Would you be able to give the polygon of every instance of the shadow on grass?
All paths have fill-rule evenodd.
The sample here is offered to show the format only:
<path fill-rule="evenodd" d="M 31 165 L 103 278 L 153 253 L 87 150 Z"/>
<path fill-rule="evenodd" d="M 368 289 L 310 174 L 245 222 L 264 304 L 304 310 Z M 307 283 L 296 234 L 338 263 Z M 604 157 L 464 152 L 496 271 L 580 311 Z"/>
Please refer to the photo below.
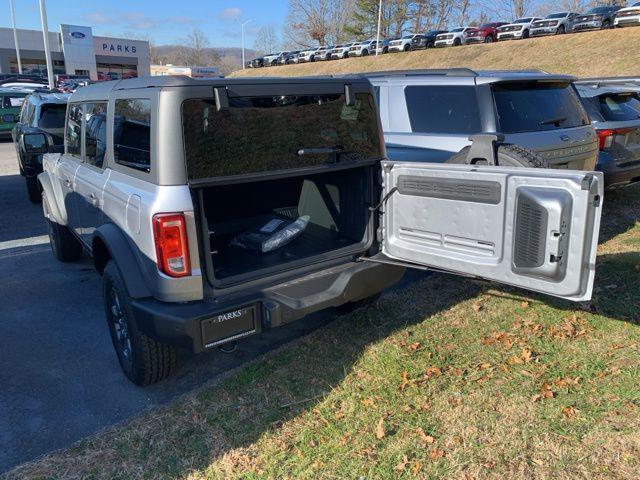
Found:
<path fill-rule="evenodd" d="M 636 185 L 625 188 L 611 191 L 605 193 L 604 206 L 602 216 L 599 243 L 602 244 L 616 236 L 626 232 L 635 226 L 640 219 L 640 185 Z"/>

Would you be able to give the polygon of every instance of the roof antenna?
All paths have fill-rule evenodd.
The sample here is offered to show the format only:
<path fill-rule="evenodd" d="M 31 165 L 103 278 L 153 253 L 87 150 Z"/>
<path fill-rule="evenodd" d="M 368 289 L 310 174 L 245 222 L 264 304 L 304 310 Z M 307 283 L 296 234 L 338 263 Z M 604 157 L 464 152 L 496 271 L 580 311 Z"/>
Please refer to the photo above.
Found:
<path fill-rule="evenodd" d="M 214 95 L 216 106 L 217 111 L 225 110 L 229 108 L 228 95 L 226 87 L 214 87 Z"/>

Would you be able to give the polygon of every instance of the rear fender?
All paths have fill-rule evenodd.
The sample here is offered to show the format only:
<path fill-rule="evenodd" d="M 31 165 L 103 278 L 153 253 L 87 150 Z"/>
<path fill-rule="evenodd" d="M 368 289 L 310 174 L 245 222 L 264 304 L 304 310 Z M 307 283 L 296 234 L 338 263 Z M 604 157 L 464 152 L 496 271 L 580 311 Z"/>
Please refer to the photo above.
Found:
<path fill-rule="evenodd" d="M 153 293 L 148 280 L 139 261 L 140 255 L 136 255 L 134 248 L 121 230 L 114 223 L 106 223 L 101 226 L 95 231 L 93 239 L 92 251 L 96 267 L 101 273 L 104 266 L 109 259 L 114 261 L 122 276 L 129 294 L 133 298 L 140 298 L 151 297 Z M 106 251 L 102 250 L 106 247 Z"/>

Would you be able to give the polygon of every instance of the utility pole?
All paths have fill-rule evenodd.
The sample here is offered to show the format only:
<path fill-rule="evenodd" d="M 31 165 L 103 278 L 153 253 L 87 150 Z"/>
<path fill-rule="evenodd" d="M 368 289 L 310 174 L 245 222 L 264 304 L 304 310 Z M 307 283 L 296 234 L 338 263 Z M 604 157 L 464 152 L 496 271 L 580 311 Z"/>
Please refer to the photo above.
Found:
<path fill-rule="evenodd" d="M 18 40 L 18 36 L 16 28 L 15 15 L 14 9 L 13 0 L 9 0 L 10 14 L 11 15 L 13 32 L 15 49 L 16 49 L 16 54 L 19 74 L 23 74 L 19 45 Z"/>
<path fill-rule="evenodd" d="M 242 37 L 242 67 L 243 71 L 246 68 L 245 63 L 245 45 L 244 28 L 245 24 L 246 24 L 252 21 L 252 19 L 248 20 L 244 21 L 246 22 L 241 23 Z"/>
<path fill-rule="evenodd" d="M 376 48 L 376 56 L 379 54 L 380 50 L 380 34 L 381 26 L 382 4 L 382 0 L 379 0 L 379 5 L 378 18 L 377 27 Z"/>
<path fill-rule="evenodd" d="M 55 86 L 53 67 L 50 48 L 49 41 L 48 23 L 47 20 L 46 11 L 45 0 L 39 0 L 40 13 L 44 40 L 44 44 L 46 61 L 48 78 L 49 83 L 49 87 L 52 91 Z"/>

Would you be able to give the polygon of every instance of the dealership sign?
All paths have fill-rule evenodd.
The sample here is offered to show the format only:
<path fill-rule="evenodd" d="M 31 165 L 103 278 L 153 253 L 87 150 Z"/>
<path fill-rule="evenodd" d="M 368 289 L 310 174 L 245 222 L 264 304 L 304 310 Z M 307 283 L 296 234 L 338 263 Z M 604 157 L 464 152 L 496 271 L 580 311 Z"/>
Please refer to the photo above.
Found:
<path fill-rule="evenodd" d="M 61 30 L 63 45 L 91 46 L 92 42 L 92 32 L 91 27 L 63 24 L 61 24 Z"/>
<path fill-rule="evenodd" d="M 137 54 L 137 47 L 134 45 L 123 44 L 117 43 L 111 43 L 106 41 L 101 43 L 101 54 L 106 52 L 111 53 L 126 53 Z"/>

